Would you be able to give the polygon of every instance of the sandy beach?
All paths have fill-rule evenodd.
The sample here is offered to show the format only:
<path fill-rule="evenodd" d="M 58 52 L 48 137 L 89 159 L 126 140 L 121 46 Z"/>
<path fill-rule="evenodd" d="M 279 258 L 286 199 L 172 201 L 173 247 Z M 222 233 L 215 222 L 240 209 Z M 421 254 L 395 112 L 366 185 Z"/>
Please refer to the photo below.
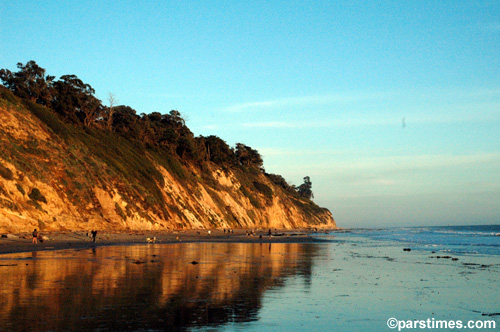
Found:
<path fill-rule="evenodd" d="M 228 231 L 216 230 L 198 230 L 162 231 L 98 231 L 95 244 L 90 236 L 90 232 L 78 231 L 39 232 L 46 240 L 37 244 L 32 244 L 32 234 L 27 232 L 18 234 L 3 234 L 0 238 L 0 254 L 50 250 L 73 249 L 83 249 L 101 246 L 142 244 L 148 243 L 147 239 L 157 238 L 153 242 L 166 244 L 172 243 L 223 242 L 246 243 L 300 243 L 315 242 L 320 241 L 312 237 L 316 232 L 312 230 L 303 229 L 291 230 L 271 230 L 271 237 L 268 230 L 262 230 L 239 229 Z"/>

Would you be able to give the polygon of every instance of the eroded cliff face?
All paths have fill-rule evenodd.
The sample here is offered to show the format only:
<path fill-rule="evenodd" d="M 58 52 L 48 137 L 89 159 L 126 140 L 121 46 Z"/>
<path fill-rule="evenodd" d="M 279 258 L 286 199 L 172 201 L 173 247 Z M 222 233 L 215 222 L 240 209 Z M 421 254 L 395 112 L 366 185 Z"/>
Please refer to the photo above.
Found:
<path fill-rule="evenodd" d="M 42 230 L 135 229 L 133 230 L 204 228 L 270 228 L 335 227 L 335 222 L 330 212 L 317 206 L 313 202 L 290 193 L 270 181 L 264 174 L 259 172 L 245 173 L 241 170 L 223 169 L 212 164 L 202 170 L 187 164 L 175 164 L 176 172 L 157 161 L 159 157 L 149 152 L 137 157 L 153 165 L 155 174 L 162 174 L 153 178 L 142 172 L 143 179 L 150 179 L 147 185 L 127 174 L 122 174 L 119 170 L 128 166 L 126 158 L 115 161 L 98 156 L 88 142 L 78 138 L 88 134 L 83 131 L 77 135 L 62 137 L 20 103 L 13 103 L 0 98 L 0 232 L 23 232 L 38 228 Z"/>

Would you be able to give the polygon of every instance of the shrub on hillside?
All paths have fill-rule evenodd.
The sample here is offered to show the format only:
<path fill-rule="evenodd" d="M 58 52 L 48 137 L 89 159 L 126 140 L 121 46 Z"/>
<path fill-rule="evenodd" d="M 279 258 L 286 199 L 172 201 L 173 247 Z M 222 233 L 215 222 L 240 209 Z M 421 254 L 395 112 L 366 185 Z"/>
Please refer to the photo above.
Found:
<path fill-rule="evenodd" d="M 271 200 L 272 200 L 273 195 L 273 191 L 270 187 L 265 184 L 255 181 L 254 180 L 253 184 L 256 189 L 266 197 L 266 199 Z"/>
<path fill-rule="evenodd" d="M 12 180 L 14 179 L 14 175 L 12 171 L 8 168 L 0 164 L 0 176 L 7 180 Z"/>
<path fill-rule="evenodd" d="M 23 194 L 21 195 L 25 195 L 25 191 L 22 186 L 18 183 L 17 182 L 16 186 L 19 192 Z"/>
<path fill-rule="evenodd" d="M 47 203 L 47 201 L 46 199 L 40 191 L 39 189 L 35 188 L 33 188 L 31 192 L 28 195 L 29 198 L 34 201 L 38 201 L 42 202 Z"/>

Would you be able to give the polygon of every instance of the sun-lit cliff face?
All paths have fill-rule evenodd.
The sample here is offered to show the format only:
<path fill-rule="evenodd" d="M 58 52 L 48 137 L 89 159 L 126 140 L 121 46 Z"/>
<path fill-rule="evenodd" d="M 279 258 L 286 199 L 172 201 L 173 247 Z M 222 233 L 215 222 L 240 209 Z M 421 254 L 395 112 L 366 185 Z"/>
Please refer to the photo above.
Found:
<path fill-rule="evenodd" d="M 40 252 L 4 255 L 1 262 L 6 265 L 0 271 L 0 278 L 5 281 L 0 288 L 0 302 L 2 306 L 0 322 L 22 322 L 25 329 L 58 330 L 53 324 L 61 324 L 58 329 L 83 330 L 86 323 L 89 329 L 99 326 L 101 316 L 134 317 L 133 321 L 116 320 L 116 330 L 122 330 L 119 324 L 142 324 L 141 319 L 146 320 L 145 326 L 183 326 L 197 322 L 201 324 L 222 324 L 232 319 L 242 322 L 254 319 L 259 310 L 264 292 L 270 289 L 282 286 L 287 277 L 299 275 L 306 279 L 312 274 L 313 258 L 320 254 L 320 246 L 313 244 L 282 244 L 198 243 L 194 244 L 150 245 L 105 247 L 78 251 Z M 131 307 L 137 308 L 135 313 L 123 312 Z"/>
<path fill-rule="evenodd" d="M 201 168 L 151 150 L 141 148 L 113 133 L 72 126 L 61 121 L 42 106 L 29 104 L 3 91 L 3 96 L 0 100 L 0 232 L 22 232 L 38 228 L 44 230 L 132 229 L 136 230 L 204 228 L 271 228 L 336 227 L 330 211 L 319 207 L 309 200 L 289 192 L 273 182 L 263 172 L 242 166 L 237 168 L 223 168 L 209 161 Z"/>

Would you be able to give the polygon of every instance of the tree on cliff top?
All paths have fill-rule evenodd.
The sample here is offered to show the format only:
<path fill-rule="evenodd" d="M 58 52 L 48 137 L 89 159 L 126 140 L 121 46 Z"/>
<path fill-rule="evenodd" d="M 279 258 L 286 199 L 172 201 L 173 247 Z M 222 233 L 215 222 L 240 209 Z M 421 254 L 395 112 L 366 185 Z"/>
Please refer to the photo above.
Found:
<path fill-rule="evenodd" d="M 242 165 L 247 166 L 251 166 L 256 167 L 263 170 L 263 160 L 261 156 L 258 151 L 248 146 L 241 143 L 237 143 L 236 146 L 235 154 L 238 160 Z"/>
<path fill-rule="evenodd" d="M 45 69 L 38 66 L 35 61 L 31 60 L 25 66 L 21 63 L 17 64 L 19 71 L 14 73 L 6 69 L 0 69 L 0 78 L 5 86 L 12 91 L 19 97 L 27 99 L 40 104 L 46 105 L 50 102 L 52 89 L 50 88 L 51 84 L 55 77 L 50 75 L 45 76 Z"/>
<path fill-rule="evenodd" d="M 103 106 L 100 101 L 94 95 L 95 91 L 90 85 L 85 83 L 75 75 L 64 75 L 56 82 L 53 85 L 55 92 L 55 96 L 52 102 L 55 111 L 62 115 L 66 118 L 73 121 L 77 120 L 84 123 L 84 125 L 88 127 L 94 124 L 96 120 L 102 116 Z"/>
<path fill-rule="evenodd" d="M 196 139 L 205 147 L 205 152 L 204 156 L 206 161 L 210 161 L 220 166 L 233 166 L 237 164 L 236 156 L 234 152 L 225 141 L 214 135 L 206 137 L 201 136 Z"/>
<path fill-rule="evenodd" d="M 312 191 L 312 183 L 309 176 L 305 176 L 307 177 L 304 177 L 304 183 L 300 185 L 297 189 L 299 195 L 308 199 L 314 198 L 314 195 Z"/>

